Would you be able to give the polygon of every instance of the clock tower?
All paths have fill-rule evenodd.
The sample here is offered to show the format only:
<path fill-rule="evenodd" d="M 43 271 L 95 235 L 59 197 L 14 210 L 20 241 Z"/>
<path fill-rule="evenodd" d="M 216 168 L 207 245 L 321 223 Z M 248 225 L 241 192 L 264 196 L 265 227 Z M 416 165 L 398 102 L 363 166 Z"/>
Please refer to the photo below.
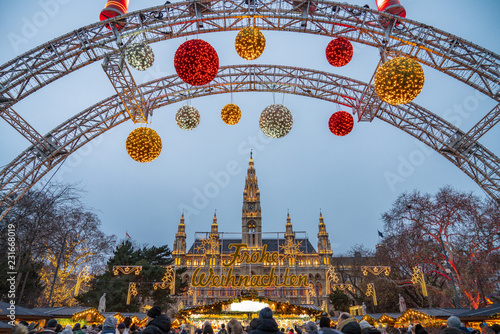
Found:
<path fill-rule="evenodd" d="M 243 194 L 242 221 L 242 242 L 253 248 L 258 248 L 262 247 L 262 231 L 261 216 L 260 193 L 259 191 L 252 155 L 251 151 L 249 165 L 245 182 L 245 186 Z"/>

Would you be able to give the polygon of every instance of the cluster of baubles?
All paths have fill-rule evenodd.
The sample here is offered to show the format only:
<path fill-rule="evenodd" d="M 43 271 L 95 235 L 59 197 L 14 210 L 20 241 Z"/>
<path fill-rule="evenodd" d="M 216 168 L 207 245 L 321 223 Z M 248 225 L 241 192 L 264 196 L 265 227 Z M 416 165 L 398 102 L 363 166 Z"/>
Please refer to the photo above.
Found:
<path fill-rule="evenodd" d="M 404 57 L 397 57 L 383 64 L 378 70 L 375 76 L 375 90 L 380 99 L 392 105 L 404 104 L 413 100 L 422 90 L 425 79 L 423 69 L 417 61 Z M 174 59 L 175 69 L 180 79 L 193 86 L 205 85 L 212 81 L 218 73 L 219 59 L 216 50 L 208 43 L 198 38 L 184 42 L 177 50 Z M 149 128 L 141 127 L 131 132 L 128 137 L 126 145 L 128 154 L 138 162 L 151 162 L 159 156 L 162 146 L 161 139 L 155 131 Z M 285 136 L 291 131 L 293 123 L 293 116 L 288 108 L 280 104 L 272 104 L 265 108 L 260 115 L 259 126 L 265 135 L 272 138 L 281 138 Z M 248 27 L 241 30 L 237 35 L 235 41 L 235 47 L 239 56 L 248 60 L 257 59 L 263 52 L 266 45 L 265 37 L 257 27 Z M 344 66 L 351 61 L 353 54 L 353 47 L 347 39 L 340 37 L 331 41 L 326 48 L 326 58 L 331 65 L 338 67 Z M 151 67 L 154 61 L 154 54 L 150 46 L 142 42 L 131 44 L 126 51 L 126 59 L 133 68 L 143 71 Z M 330 131 L 336 136 L 345 136 L 352 131 L 354 124 L 353 116 L 345 111 L 339 111 L 331 115 L 328 124 Z M 179 128 L 186 130 L 194 130 L 200 122 L 200 115 L 197 109 L 189 105 L 185 105 L 178 109 L 175 118 Z M 221 111 L 221 118 L 225 124 L 234 125 L 241 121 L 241 109 L 235 104 L 231 103 L 224 106 Z"/>
<path fill-rule="evenodd" d="M 331 132 L 335 135 L 340 136 L 344 136 L 348 134 L 352 131 L 354 125 L 354 121 L 353 116 L 349 113 L 345 111 L 339 111 L 331 115 L 328 124 L 329 128 Z"/>
<path fill-rule="evenodd" d="M 126 50 L 126 57 L 128 64 L 137 70 L 143 71 L 149 68 L 153 65 L 155 57 L 152 49 L 149 45 L 144 42 L 139 43 L 135 43 L 130 45 Z"/>
<path fill-rule="evenodd" d="M 396 57 L 384 63 L 377 71 L 375 78 L 375 90 L 380 99 L 392 105 L 397 105 L 409 103 L 419 95 L 423 87 L 425 79 L 424 72 L 421 65 L 415 60 L 405 57 Z"/>
<path fill-rule="evenodd" d="M 239 31 L 235 39 L 235 48 L 239 56 L 244 59 L 248 60 L 252 60 L 256 59 L 261 56 L 265 48 L 266 44 L 266 40 L 262 32 L 258 28 L 254 27 L 247 27 Z"/>
<path fill-rule="evenodd" d="M 140 127 L 132 131 L 128 136 L 126 140 L 126 148 L 128 153 L 131 158 L 138 162 L 145 163 L 150 162 L 154 160 L 160 155 L 162 148 L 162 143 L 161 139 L 157 133 L 153 130 L 149 128 L 144 127 Z"/>

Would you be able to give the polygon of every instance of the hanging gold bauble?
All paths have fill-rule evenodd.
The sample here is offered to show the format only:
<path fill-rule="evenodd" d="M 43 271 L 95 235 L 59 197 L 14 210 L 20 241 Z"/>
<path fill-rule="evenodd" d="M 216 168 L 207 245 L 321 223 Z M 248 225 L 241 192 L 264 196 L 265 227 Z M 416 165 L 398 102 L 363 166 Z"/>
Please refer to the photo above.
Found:
<path fill-rule="evenodd" d="M 189 105 L 185 105 L 178 109 L 176 116 L 176 121 L 178 125 L 181 129 L 188 130 L 192 130 L 197 127 L 200 121 L 200 115 L 197 109 Z"/>
<path fill-rule="evenodd" d="M 160 155 L 162 148 L 162 143 L 161 139 L 157 133 L 153 130 L 149 128 L 144 127 L 140 127 L 132 131 L 128 136 L 126 142 L 126 148 L 128 153 L 131 158 L 138 162 L 144 163 L 153 161 Z"/>
<path fill-rule="evenodd" d="M 258 28 L 254 27 L 246 27 L 239 32 L 236 37 L 235 42 L 235 47 L 237 52 L 239 56 L 247 60 L 253 60 L 258 58 L 263 52 L 265 48 L 266 44 L 266 40 L 262 32 Z"/>
<path fill-rule="evenodd" d="M 293 122 L 293 117 L 291 113 L 288 108 L 283 105 L 279 104 L 272 104 L 265 108 L 261 114 L 259 121 L 259 125 L 263 133 L 267 136 L 273 138 L 280 138 L 285 136 L 289 133 L 292 128 Z"/>
<path fill-rule="evenodd" d="M 241 117 L 241 109 L 235 104 L 231 103 L 226 105 L 225 105 L 221 111 L 221 117 L 224 122 L 225 123 L 229 125 L 234 125 L 238 123 L 240 121 Z"/>
<path fill-rule="evenodd" d="M 380 99 L 392 105 L 397 105 L 409 103 L 418 96 L 423 87 L 425 79 L 424 72 L 421 65 L 416 61 L 412 59 L 404 57 L 398 57 L 390 60 L 383 64 L 378 70 L 375 76 L 375 90 Z"/>

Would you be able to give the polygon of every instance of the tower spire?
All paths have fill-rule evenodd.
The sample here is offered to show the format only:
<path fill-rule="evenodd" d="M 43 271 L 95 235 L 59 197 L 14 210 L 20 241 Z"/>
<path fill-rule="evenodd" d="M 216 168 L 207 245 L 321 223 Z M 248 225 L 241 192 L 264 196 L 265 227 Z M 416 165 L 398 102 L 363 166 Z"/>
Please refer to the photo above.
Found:
<path fill-rule="evenodd" d="M 253 152 L 251 150 L 249 164 L 245 181 L 245 185 L 243 193 L 242 220 L 242 243 L 246 244 L 250 247 L 262 247 L 262 240 L 261 231 L 262 233 L 261 218 L 260 193 L 253 161 Z"/>

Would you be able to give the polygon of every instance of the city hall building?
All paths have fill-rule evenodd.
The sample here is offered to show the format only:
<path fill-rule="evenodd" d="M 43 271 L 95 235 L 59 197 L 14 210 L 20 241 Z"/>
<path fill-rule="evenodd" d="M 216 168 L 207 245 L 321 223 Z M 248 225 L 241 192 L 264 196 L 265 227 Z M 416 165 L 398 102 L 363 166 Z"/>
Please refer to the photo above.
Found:
<path fill-rule="evenodd" d="M 311 243 L 304 232 L 295 232 L 289 214 L 284 225 L 284 232 L 263 233 L 260 194 L 253 160 L 251 154 L 243 194 L 241 233 L 226 233 L 219 230 L 215 213 L 210 231 L 203 234 L 196 234 L 194 243 L 188 249 L 186 243 L 186 231 L 183 217 L 181 218 L 176 235 L 172 254 L 176 268 L 186 267 L 187 271 L 183 274 L 182 279 L 188 282 L 189 289 L 179 298 L 183 306 L 204 305 L 227 299 L 236 298 L 249 291 L 259 296 L 280 302 L 288 302 L 292 304 L 314 304 L 320 307 L 327 304 L 326 277 L 328 268 L 332 260 L 332 252 L 329 238 L 323 218 L 320 212 L 318 227 L 318 239 L 317 250 Z"/>

